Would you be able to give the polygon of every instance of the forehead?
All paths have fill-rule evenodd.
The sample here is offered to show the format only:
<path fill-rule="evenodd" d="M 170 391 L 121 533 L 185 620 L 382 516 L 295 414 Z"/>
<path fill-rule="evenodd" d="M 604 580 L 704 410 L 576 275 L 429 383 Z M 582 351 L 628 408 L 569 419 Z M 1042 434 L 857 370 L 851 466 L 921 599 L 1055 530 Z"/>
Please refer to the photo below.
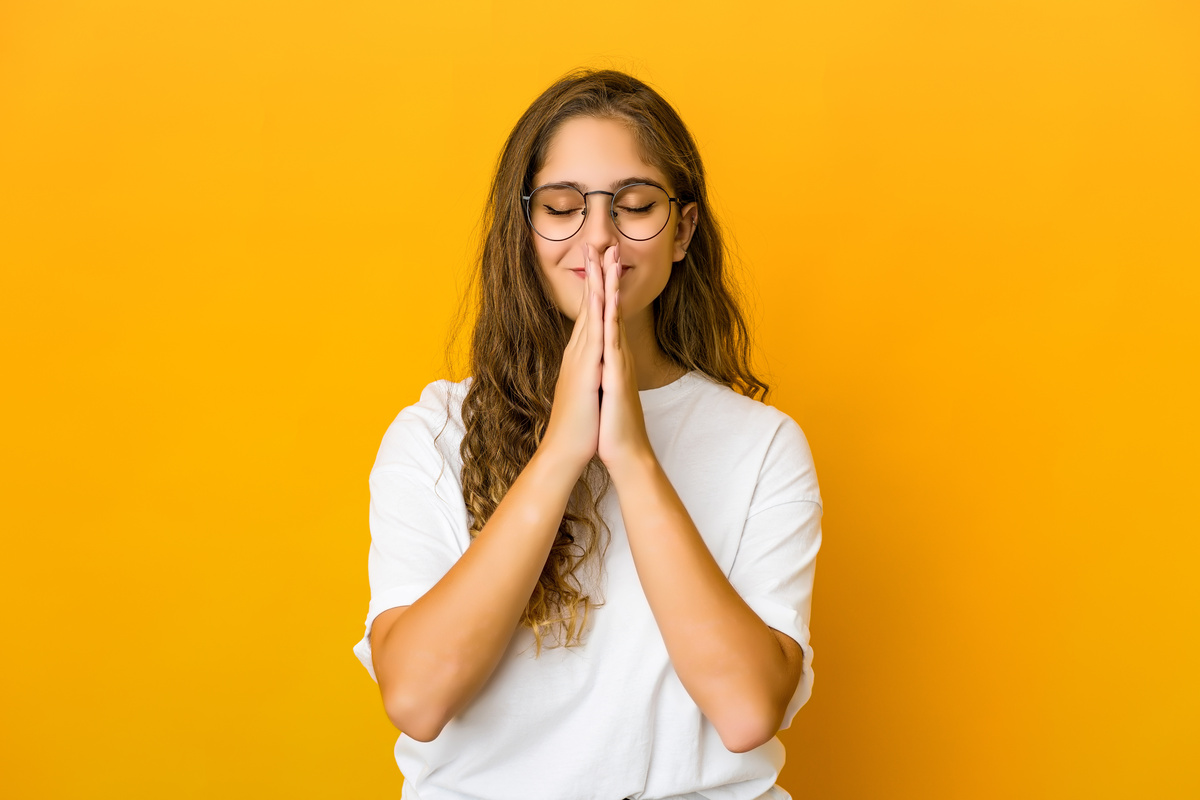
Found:
<path fill-rule="evenodd" d="M 534 177 L 534 186 L 548 183 L 573 181 L 589 189 L 608 189 L 630 177 L 641 176 L 652 178 L 666 186 L 665 177 L 660 170 L 644 161 L 636 140 L 626 123 L 614 120 L 589 117 L 576 117 L 562 124 L 550 140 L 544 165 Z"/>

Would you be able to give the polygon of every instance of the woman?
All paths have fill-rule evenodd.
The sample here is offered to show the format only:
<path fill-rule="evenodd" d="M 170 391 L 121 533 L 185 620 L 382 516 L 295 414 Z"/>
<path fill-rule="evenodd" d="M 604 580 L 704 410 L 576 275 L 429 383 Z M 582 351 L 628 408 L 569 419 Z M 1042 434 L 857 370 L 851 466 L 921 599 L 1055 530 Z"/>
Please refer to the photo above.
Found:
<path fill-rule="evenodd" d="M 679 798 L 721 800 L 788 797 L 774 782 L 785 757 L 776 735 L 812 694 L 808 621 L 822 510 L 808 442 L 794 420 L 753 397 L 768 390 L 750 371 L 747 330 L 725 280 L 721 237 L 708 206 L 703 168 L 695 144 L 675 111 L 647 85 L 617 71 L 574 72 L 545 91 L 520 118 L 505 145 L 492 186 L 478 271 L 479 305 L 472 343 L 472 378 L 435 382 L 388 427 L 371 474 L 370 607 L 357 655 L 379 685 L 387 715 L 402 732 L 394 749 L 407 800 Z"/>

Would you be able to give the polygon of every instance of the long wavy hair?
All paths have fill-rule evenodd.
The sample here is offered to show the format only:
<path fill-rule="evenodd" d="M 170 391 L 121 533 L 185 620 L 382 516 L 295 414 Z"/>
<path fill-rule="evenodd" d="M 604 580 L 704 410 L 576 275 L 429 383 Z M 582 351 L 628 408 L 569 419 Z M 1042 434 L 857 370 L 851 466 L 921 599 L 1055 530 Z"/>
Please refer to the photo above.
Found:
<path fill-rule="evenodd" d="M 727 254 L 719 226 L 708 203 L 705 173 L 695 142 L 677 112 L 654 90 L 636 78 L 614 70 L 579 70 L 566 74 L 536 99 L 516 123 L 499 157 L 481 222 L 481 245 L 451 338 L 462 328 L 468 303 L 476 310 L 469 359 L 473 379 L 461 407 L 465 433 L 461 446 L 463 497 L 471 519 L 470 536 L 477 536 L 536 451 L 548 426 L 561 360 L 574 323 L 559 310 L 536 257 L 532 233 L 520 197 L 531 190 L 533 177 L 543 166 L 554 135 L 565 121 L 579 117 L 610 119 L 628 124 L 645 162 L 660 169 L 675 189 L 681 205 L 698 202 L 699 224 L 683 260 L 674 265 L 666 287 L 653 302 L 654 330 L 660 349 L 674 366 L 698 371 L 741 394 L 765 402 L 769 387 L 751 372 L 751 341 L 736 287 L 726 271 Z M 575 485 L 541 574 L 520 620 L 535 636 L 538 655 L 543 647 L 579 644 L 590 610 L 604 602 L 581 578 L 600 566 L 610 533 L 598 509 L 612 482 L 598 457 L 593 457 Z"/>

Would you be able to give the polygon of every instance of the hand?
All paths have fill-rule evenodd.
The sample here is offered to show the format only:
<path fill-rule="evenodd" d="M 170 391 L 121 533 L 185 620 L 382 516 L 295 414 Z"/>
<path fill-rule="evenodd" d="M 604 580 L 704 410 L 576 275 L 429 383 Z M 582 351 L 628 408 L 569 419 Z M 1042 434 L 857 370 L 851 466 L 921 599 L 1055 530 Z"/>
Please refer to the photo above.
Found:
<path fill-rule="evenodd" d="M 542 444 L 557 450 L 581 471 L 597 452 L 600 423 L 600 394 L 604 345 L 604 286 L 599 266 L 590 258 L 585 244 L 583 256 L 585 275 L 578 312 L 570 339 L 565 349 L 556 385 L 551 414 Z"/>
<path fill-rule="evenodd" d="M 611 472 L 621 464 L 645 454 L 653 454 L 646 430 L 643 410 L 641 406 L 633 354 L 628 345 L 620 309 L 619 283 L 620 275 L 619 248 L 615 245 L 605 251 L 602 264 L 605 302 L 604 308 L 603 357 L 601 381 L 602 395 L 597 452 Z M 596 260 L 597 253 L 589 250 L 590 260 Z"/>

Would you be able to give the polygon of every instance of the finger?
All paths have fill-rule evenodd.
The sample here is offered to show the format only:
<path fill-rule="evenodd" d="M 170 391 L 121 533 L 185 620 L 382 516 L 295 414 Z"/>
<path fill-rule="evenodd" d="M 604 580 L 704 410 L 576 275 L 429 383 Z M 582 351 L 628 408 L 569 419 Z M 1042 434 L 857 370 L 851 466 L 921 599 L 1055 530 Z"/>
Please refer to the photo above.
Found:
<path fill-rule="evenodd" d="M 588 341 L 592 349 L 593 357 L 596 361 L 601 361 L 603 352 L 603 330 L 604 302 L 603 287 L 598 254 L 590 243 L 585 245 L 586 262 L 585 260 L 587 282 L 593 299 L 593 313 L 589 315 L 588 326 Z"/>
<path fill-rule="evenodd" d="M 603 266 L 600 253 L 592 245 L 588 244 L 588 257 L 591 268 L 589 274 L 589 285 L 602 299 L 604 295 L 604 277 Z"/>
<path fill-rule="evenodd" d="M 620 305 L 620 291 L 617 289 L 614 300 L 614 304 L 616 308 L 616 320 L 618 329 L 617 350 L 626 351 L 626 333 L 623 316 Z"/>
<path fill-rule="evenodd" d="M 567 348 L 586 346 L 588 339 L 588 332 L 590 328 L 590 322 L 594 315 L 593 307 L 594 303 L 593 293 L 585 280 L 581 293 L 579 309 L 567 344 Z"/>
<path fill-rule="evenodd" d="M 605 255 L 605 339 L 607 348 L 616 349 L 617 341 L 617 308 L 615 298 L 618 286 L 619 274 L 619 265 L 616 258 L 616 246 L 607 249 Z"/>
<path fill-rule="evenodd" d="M 568 343 L 568 347 L 578 342 L 586 333 L 589 311 L 591 304 L 591 293 L 585 281 L 581 295 L 576 317 Z"/>
<path fill-rule="evenodd" d="M 583 329 L 581 336 L 585 346 L 591 338 L 590 335 L 592 328 L 592 317 L 591 310 L 594 304 L 594 292 L 592 288 L 592 283 L 590 275 L 591 271 L 591 267 L 587 249 L 587 244 L 585 242 L 581 247 L 583 254 L 584 278 L 583 291 L 588 308 L 588 314 L 587 318 L 581 322 Z"/>
<path fill-rule="evenodd" d="M 590 287 L 586 278 L 586 250 L 584 256 L 585 279 L 581 289 L 580 308 L 581 315 L 586 310 L 586 306 L 589 305 L 588 301 L 590 301 L 589 292 Z"/>

